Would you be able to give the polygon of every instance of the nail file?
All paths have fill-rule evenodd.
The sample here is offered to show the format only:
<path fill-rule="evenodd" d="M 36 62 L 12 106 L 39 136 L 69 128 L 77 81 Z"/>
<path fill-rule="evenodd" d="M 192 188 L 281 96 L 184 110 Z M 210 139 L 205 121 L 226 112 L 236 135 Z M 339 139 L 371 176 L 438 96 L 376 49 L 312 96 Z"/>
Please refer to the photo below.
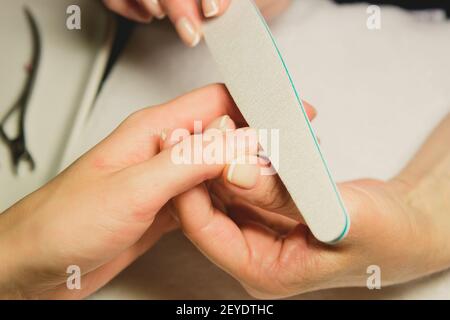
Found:
<path fill-rule="evenodd" d="M 229 91 L 249 125 L 256 129 L 279 130 L 279 164 L 277 171 L 279 175 L 312 233 L 319 241 L 330 244 L 337 243 L 345 237 L 350 227 L 350 220 L 337 188 L 324 159 L 315 135 L 283 59 L 267 24 L 252 0 L 234 0 L 224 16 L 208 21 L 204 26 L 204 33 L 207 45 L 220 70 Z"/>

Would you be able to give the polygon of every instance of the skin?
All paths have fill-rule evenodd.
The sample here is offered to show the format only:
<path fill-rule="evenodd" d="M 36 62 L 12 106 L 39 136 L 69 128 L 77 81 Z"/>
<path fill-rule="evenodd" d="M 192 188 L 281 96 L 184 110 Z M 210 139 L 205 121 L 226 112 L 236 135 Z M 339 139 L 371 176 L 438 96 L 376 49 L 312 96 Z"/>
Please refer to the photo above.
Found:
<path fill-rule="evenodd" d="M 223 85 L 213 85 L 194 91 L 166 104 L 142 110 L 130 116 L 109 136 L 53 180 L 0 215 L 0 298 L 84 298 L 101 287 L 148 249 L 164 234 L 177 226 L 170 214 L 170 198 L 222 173 L 225 164 L 197 165 L 178 165 L 172 162 L 170 150 L 160 151 L 160 133 L 169 128 L 183 128 L 192 132 L 195 120 L 208 124 L 221 115 L 230 114 L 237 120 L 241 117 Z M 71 265 L 80 266 L 83 276 L 82 290 L 66 290 L 66 268 Z"/>
<path fill-rule="evenodd" d="M 447 117 L 407 167 L 396 176 L 387 181 L 367 179 L 343 183 L 338 186 L 351 215 L 352 225 L 350 233 L 345 241 L 334 247 L 324 246 L 316 241 L 301 222 L 301 217 L 277 177 L 258 179 L 254 188 L 243 190 L 224 180 L 211 182 L 190 191 L 175 199 L 184 232 L 212 261 L 237 278 L 250 293 L 258 297 L 280 297 L 325 288 L 347 286 L 364 286 L 367 278 L 366 268 L 374 263 L 382 268 L 383 286 L 408 281 L 447 268 L 449 264 L 449 241 L 448 231 L 450 227 L 449 183 L 450 161 L 449 150 L 445 146 L 450 139 L 450 121 Z M 174 24 L 183 17 L 187 17 L 199 28 L 204 18 L 204 0 L 199 7 L 195 0 L 160 0 L 163 10 Z M 137 21 L 148 22 L 152 19 L 152 10 L 146 1 L 105 0 L 105 4 L 114 11 Z M 285 10 L 292 1 L 286 0 L 258 0 L 257 4 L 267 19 L 272 19 Z M 221 0 L 218 15 L 224 14 L 231 0 Z M 226 209 L 227 215 L 213 206 L 210 198 L 214 199 L 214 204 Z"/>
<path fill-rule="evenodd" d="M 328 246 L 318 242 L 302 222 L 298 211 L 277 176 L 261 177 L 249 188 L 243 189 L 229 183 L 226 179 L 218 180 L 191 190 L 174 199 L 182 228 L 187 237 L 214 263 L 237 279 L 252 296 L 259 298 L 281 298 L 327 288 L 358 286 L 366 286 L 367 276 L 366 270 L 371 265 L 379 265 L 382 273 L 382 286 L 402 283 L 446 269 L 450 267 L 450 147 L 450 115 L 448 115 L 402 172 L 388 181 L 365 179 L 338 184 L 352 222 L 351 229 L 346 239 L 337 245 Z"/>
<path fill-rule="evenodd" d="M 195 0 L 159 0 L 160 8 L 156 10 L 152 0 L 103 0 L 104 4 L 111 10 L 118 14 L 140 23 L 150 23 L 154 18 L 159 19 L 168 18 L 175 27 L 182 18 L 186 18 L 194 25 L 196 29 L 201 30 L 201 26 L 207 15 L 207 11 L 206 0 L 199 1 Z M 269 20 L 273 19 L 287 9 L 292 0 L 256 0 L 255 2 L 258 6 L 265 17 Z M 226 12 L 229 5 L 232 0 L 218 0 L 219 6 L 219 10 L 215 16 L 219 16 Z M 182 40 L 186 41 L 181 32 L 179 32 Z M 188 47 L 192 44 L 187 42 Z"/>
<path fill-rule="evenodd" d="M 277 176 L 260 177 L 251 184 L 235 185 L 226 181 L 229 160 L 210 164 L 175 164 L 171 156 L 176 147 L 187 150 L 195 137 L 189 134 L 180 141 L 172 141 L 171 136 L 175 129 L 183 128 L 192 133 L 194 121 L 201 120 L 206 126 L 206 133 L 221 127 L 223 115 L 229 115 L 225 132 L 243 129 L 246 124 L 223 85 L 211 85 L 185 95 L 166 104 L 139 111 L 128 118 L 109 136 L 53 180 L 0 215 L 0 298 L 45 298 L 74 299 L 86 297 L 103 286 L 152 246 L 161 236 L 177 227 L 177 220 L 188 238 L 215 263 L 238 279 L 251 294 L 259 298 L 284 297 L 308 291 L 332 287 L 365 285 L 367 265 L 376 264 L 382 268 L 383 286 L 406 281 L 447 268 L 450 264 L 448 231 L 450 227 L 449 179 L 450 155 L 444 143 L 450 139 L 450 116 L 446 118 L 403 172 L 389 181 L 363 180 L 343 183 L 339 187 L 352 218 L 352 227 L 345 241 L 332 247 L 318 243 L 302 222 L 292 218 L 299 216 Z M 67 268 L 70 264 L 80 266 L 82 273 L 82 290 L 67 290 Z M 243 147 L 236 155 L 256 154 L 257 148 Z M 305 103 L 309 119 L 315 118 L 315 110 Z M 215 143 L 204 140 L 201 147 Z"/>

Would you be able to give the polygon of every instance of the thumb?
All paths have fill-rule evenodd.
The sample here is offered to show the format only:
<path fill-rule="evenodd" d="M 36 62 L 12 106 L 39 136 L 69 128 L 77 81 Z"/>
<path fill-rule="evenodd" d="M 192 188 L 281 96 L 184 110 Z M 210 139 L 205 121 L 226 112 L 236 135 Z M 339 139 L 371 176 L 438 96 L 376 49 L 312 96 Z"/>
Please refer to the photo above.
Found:
<path fill-rule="evenodd" d="M 226 189 L 233 199 L 236 197 L 252 205 L 268 211 L 276 213 L 298 221 L 303 222 L 301 214 L 278 175 L 261 175 L 261 170 L 264 165 L 261 161 L 258 164 L 240 163 L 233 162 L 224 169 L 224 179 L 219 183 L 217 187 L 222 190 Z"/>
<path fill-rule="evenodd" d="M 236 159 L 225 168 L 223 181 L 214 182 L 214 189 L 223 196 L 228 194 L 229 202 L 236 197 L 250 204 L 265 210 L 274 212 L 288 217 L 297 221 L 304 222 L 303 218 L 278 175 L 276 175 L 269 160 L 259 156 L 257 163 L 254 161 L 247 161 L 244 159 L 255 159 L 251 156 L 243 159 Z M 317 115 L 317 111 L 312 105 L 303 100 L 304 107 L 310 121 L 314 120 Z M 265 172 L 271 174 L 261 174 Z M 227 201 L 227 199 L 222 200 Z"/>

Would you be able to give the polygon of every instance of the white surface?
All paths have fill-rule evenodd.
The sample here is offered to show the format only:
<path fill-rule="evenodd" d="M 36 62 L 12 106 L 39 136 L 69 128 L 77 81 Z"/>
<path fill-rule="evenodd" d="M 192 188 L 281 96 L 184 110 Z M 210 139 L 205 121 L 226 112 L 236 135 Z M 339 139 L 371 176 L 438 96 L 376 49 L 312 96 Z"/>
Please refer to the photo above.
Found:
<path fill-rule="evenodd" d="M 366 5 L 343 6 L 339 7 L 325 0 L 304 0 L 295 2 L 289 12 L 272 24 L 272 29 L 302 97 L 318 107 L 319 113 L 315 126 L 320 137 L 325 155 L 337 179 L 341 180 L 365 177 L 388 178 L 401 168 L 450 108 L 450 23 L 425 23 L 407 12 L 389 7 L 382 9 L 382 30 L 370 32 L 366 27 Z M 164 25 L 152 25 L 137 29 L 125 53 L 105 87 L 79 146 L 74 155 L 84 151 L 110 132 L 131 112 L 143 106 L 161 103 L 191 89 L 220 79 L 205 46 L 190 51 L 184 48 L 171 30 Z M 208 261 L 178 232 L 166 237 L 152 250 L 93 297 L 98 299 L 111 298 L 201 298 L 214 299 L 249 298 L 238 284 Z M 417 282 L 376 291 L 364 289 L 348 289 L 332 290 L 304 295 L 299 298 L 450 298 L 450 273 L 446 272 Z"/>
<path fill-rule="evenodd" d="M 15 176 L 11 169 L 9 150 L 0 141 L 0 212 L 27 194 L 39 187 L 57 173 L 67 138 L 73 127 L 75 115 L 83 108 L 91 106 L 94 96 L 91 88 L 97 89 L 107 58 L 104 54 L 109 26 L 108 14 L 103 11 L 99 2 L 89 0 L 65 1 L 43 0 L 20 0 L 18 1 L 2 1 L 0 13 L 0 38 L 2 42 L 2 49 L 0 53 L 0 119 L 15 101 L 23 86 L 26 75 L 24 67 L 31 59 L 31 33 L 22 10 L 24 3 L 29 6 L 37 21 L 42 37 L 42 54 L 37 77 L 26 115 L 26 132 L 27 144 L 36 163 L 36 170 L 31 173 L 25 165 L 19 176 Z M 82 30 L 69 31 L 66 27 L 66 7 L 75 3 L 80 5 L 82 14 Z"/>

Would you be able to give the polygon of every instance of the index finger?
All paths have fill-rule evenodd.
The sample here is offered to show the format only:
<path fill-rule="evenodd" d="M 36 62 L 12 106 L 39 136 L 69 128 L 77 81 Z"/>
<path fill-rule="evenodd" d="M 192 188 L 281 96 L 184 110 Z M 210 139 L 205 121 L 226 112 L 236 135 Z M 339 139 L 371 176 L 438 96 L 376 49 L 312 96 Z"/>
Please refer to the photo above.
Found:
<path fill-rule="evenodd" d="M 149 22 L 153 19 L 151 13 L 146 10 L 138 1 L 132 0 L 103 0 L 104 5 L 114 12 L 127 18 L 131 19 L 135 21 L 144 23 L 145 22 Z"/>
<path fill-rule="evenodd" d="M 203 13 L 206 18 L 209 18 L 221 15 L 224 13 L 229 6 L 231 0 L 202 0 L 202 7 Z"/>
<path fill-rule="evenodd" d="M 160 134 L 167 129 L 184 129 L 193 134 L 196 126 L 205 126 L 218 117 L 228 114 L 237 123 L 242 123 L 244 120 L 224 85 L 214 84 L 193 91 L 171 101 L 161 105 L 144 109 L 136 112 L 127 118 L 97 149 L 95 153 L 100 158 L 107 154 L 108 160 L 125 165 L 131 165 L 147 160 L 159 152 Z"/>

